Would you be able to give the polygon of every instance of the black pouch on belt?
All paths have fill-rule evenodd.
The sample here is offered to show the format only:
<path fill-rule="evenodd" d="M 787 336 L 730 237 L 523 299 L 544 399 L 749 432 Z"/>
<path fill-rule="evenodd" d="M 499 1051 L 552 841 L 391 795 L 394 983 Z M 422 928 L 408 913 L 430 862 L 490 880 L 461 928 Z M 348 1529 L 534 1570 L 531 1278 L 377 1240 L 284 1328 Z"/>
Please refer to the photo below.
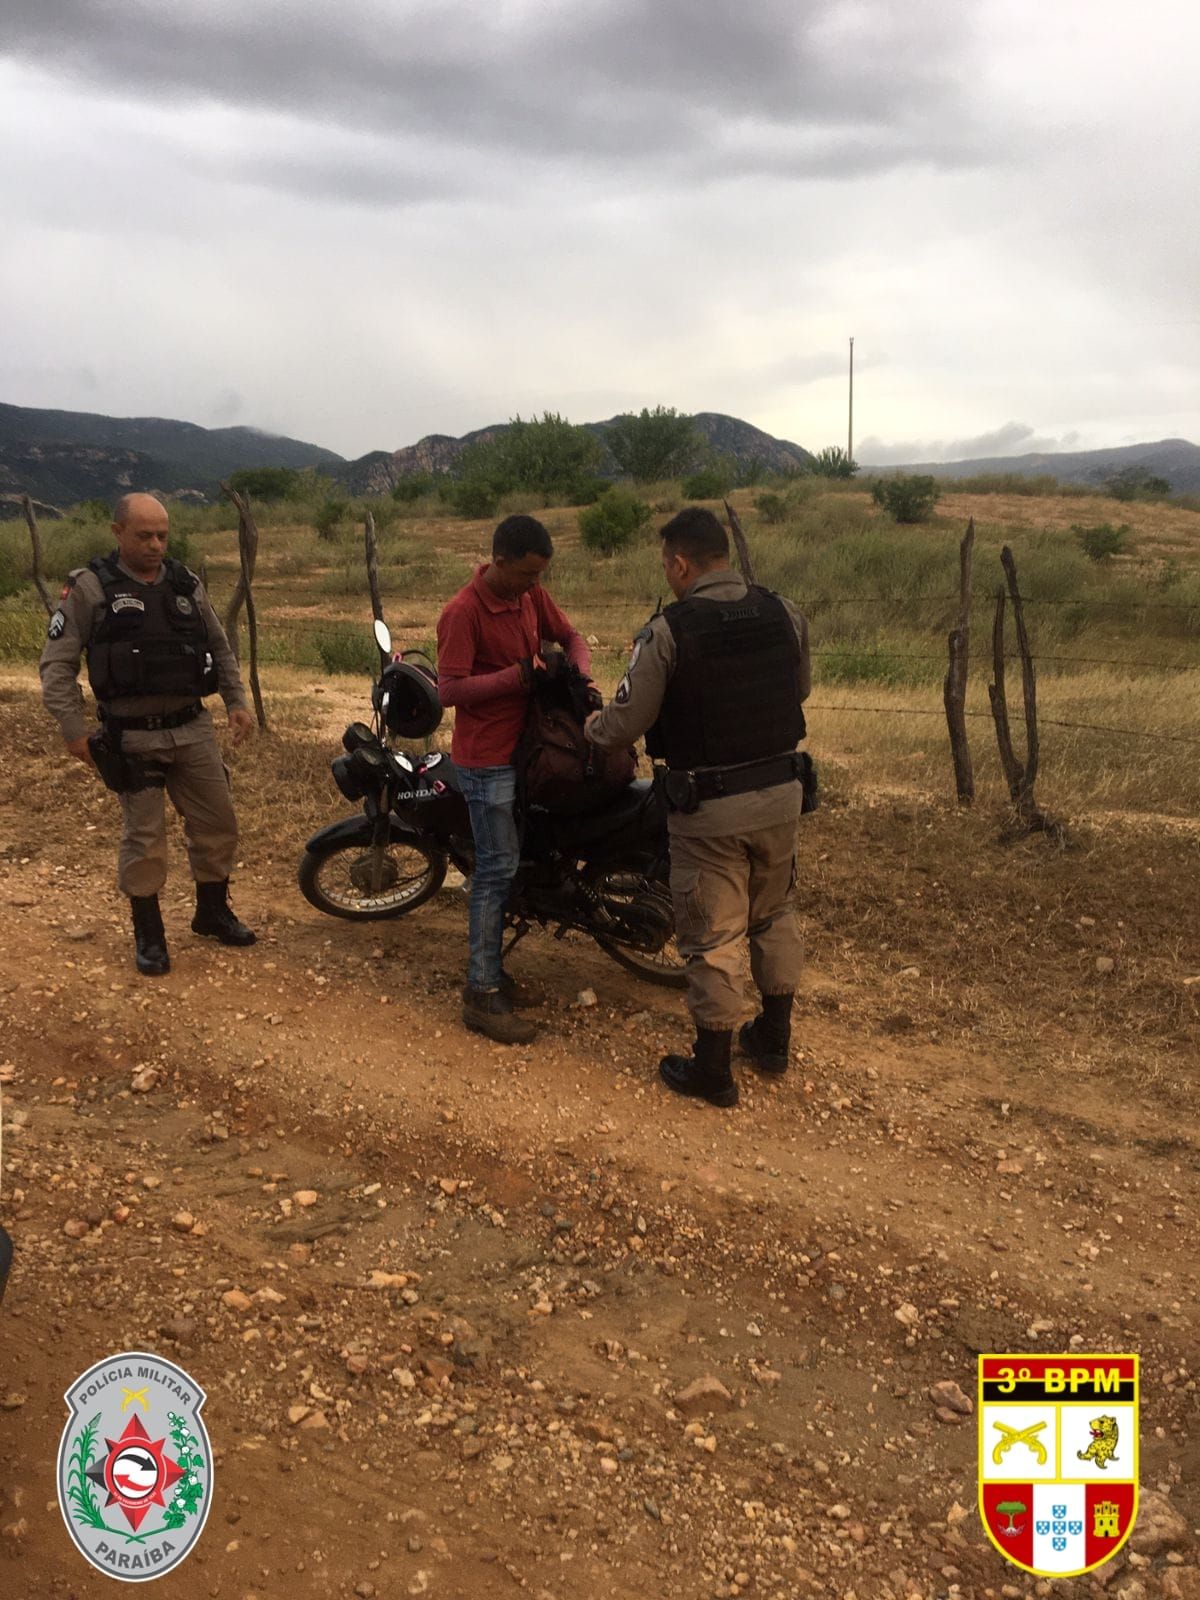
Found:
<path fill-rule="evenodd" d="M 806 751 L 798 754 L 798 775 L 802 788 L 801 814 L 814 812 L 819 807 L 819 789 L 817 767 L 811 756 Z"/>
<path fill-rule="evenodd" d="M 164 787 L 166 775 L 163 769 L 145 761 L 138 756 L 125 754 L 121 747 L 120 732 L 102 728 L 88 737 L 89 750 L 98 771 L 107 788 L 118 794 L 137 792 L 150 787 Z"/>
<path fill-rule="evenodd" d="M 700 800 L 695 774 L 687 771 L 667 769 L 663 782 L 663 788 L 671 810 L 681 814 L 692 814 L 699 808 Z"/>

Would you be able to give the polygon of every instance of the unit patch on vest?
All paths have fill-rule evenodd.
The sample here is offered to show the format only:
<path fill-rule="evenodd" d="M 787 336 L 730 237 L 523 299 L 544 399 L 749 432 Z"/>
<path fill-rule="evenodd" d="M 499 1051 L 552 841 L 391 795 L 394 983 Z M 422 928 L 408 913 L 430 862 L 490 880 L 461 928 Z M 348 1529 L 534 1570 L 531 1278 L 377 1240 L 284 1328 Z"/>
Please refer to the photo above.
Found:
<path fill-rule="evenodd" d="M 176 605 L 179 612 L 184 615 L 190 615 L 193 608 L 192 601 L 186 596 L 180 594 L 176 596 Z"/>
<path fill-rule="evenodd" d="M 64 612 L 57 608 L 50 618 L 46 637 L 50 640 L 56 640 L 61 637 L 64 631 L 66 619 Z"/>
<path fill-rule="evenodd" d="M 144 601 L 135 596 L 127 595 L 118 595 L 112 602 L 111 609 L 115 613 L 127 610 L 135 609 L 144 613 L 146 608 Z"/>

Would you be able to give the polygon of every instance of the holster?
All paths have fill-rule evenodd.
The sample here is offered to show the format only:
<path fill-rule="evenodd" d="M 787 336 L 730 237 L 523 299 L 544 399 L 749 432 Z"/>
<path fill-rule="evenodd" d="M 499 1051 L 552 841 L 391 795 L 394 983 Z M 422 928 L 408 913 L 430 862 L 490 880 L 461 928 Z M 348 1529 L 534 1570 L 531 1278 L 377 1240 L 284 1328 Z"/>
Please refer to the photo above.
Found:
<path fill-rule="evenodd" d="M 817 767 L 811 756 L 806 751 L 798 754 L 798 774 L 802 789 L 801 815 L 810 813 L 819 808 L 819 788 Z"/>
<path fill-rule="evenodd" d="M 152 787 L 161 787 L 165 785 L 166 774 L 164 769 L 137 756 L 125 753 L 122 748 L 120 730 L 103 727 L 88 737 L 89 751 L 100 775 L 107 788 L 118 794 L 133 793 Z"/>

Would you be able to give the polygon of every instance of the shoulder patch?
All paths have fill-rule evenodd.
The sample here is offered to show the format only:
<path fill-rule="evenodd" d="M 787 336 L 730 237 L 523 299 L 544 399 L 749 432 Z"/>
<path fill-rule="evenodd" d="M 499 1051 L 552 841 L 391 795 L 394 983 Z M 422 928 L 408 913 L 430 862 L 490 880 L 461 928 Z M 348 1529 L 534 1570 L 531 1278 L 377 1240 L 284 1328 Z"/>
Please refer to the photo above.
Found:
<path fill-rule="evenodd" d="M 48 640 L 56 640 L 61 637 L 65 629 L 66 618 L 61 608 L 55 610 L 50 618 L 47 633 Z M 68 591 L 64 588 L 64 596 Z"/>
<path fill-rule="evenodd" d="M 622 679 L 614 695 L 614 703 L 622 706 L 628 703 L 631 695 L 631 686 L 628 672 Z"/>

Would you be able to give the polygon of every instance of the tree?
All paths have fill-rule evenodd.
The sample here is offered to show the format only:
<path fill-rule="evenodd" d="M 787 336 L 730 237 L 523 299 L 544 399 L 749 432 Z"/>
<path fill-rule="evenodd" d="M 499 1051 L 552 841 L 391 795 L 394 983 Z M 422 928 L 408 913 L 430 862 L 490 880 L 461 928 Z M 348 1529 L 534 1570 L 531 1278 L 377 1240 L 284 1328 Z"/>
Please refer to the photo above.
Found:
<path fill-rule="evenodd" d="M 623 474 L 638 483 L 647 483 L 683 475 L 702 447 L 702 441 L 694 426 L 692 417 L 678 412 L 675 408 L 658 405 L 652 411 L 645 407 L 638 415 L 628 413 L 618 416 L 606 431 L 605 442 Z"/>
<path fill-rule="evenodd" d="M 578 518 L 582 542 L 589 549 L 609 554 L 627 546 L 651 517 L 650 507 L 638 500 L 632 491 L 620 485 L 614 485 L 603 493 L 595 503 L 580 511 Z"/>
<path fill-rule="evenodd" d="M 586 429 L 571 424 L 557 413 L 546 413 L 539 419 L 524 420 L 515 416 L 504 430 L 470 445 L 460 457 L 457 476 L 463 483 L 473 485 L 467 496 L 477 502 L 484 498 L 483 490 L 490 490 L 494 501 L 515 490 L 534 491 L 547 502 L 554 497 L 572 498 L 576 489 L 587 484 L 601 458 L 601 446 Z M 451 495 L 457 506 L 459 497 Z"/>
<path fill-rule="evenodd" d="M 1172 491 L 1169 481 L 1156 475 L 1143 463 L 1124 468 L 1104 480 L 1104 487 L 1112 497 L 1122 501 L 1144 500 L 1164 497 Z"/>
<path fill-rule="evenodd" d="M 275 501 L 294 498 L 301 488 L 301 475 L 296 469 L 264 467 L 240 469 L 230 474 L 227 480 L 231 487 L 244 495 L 265 501 Z"/>
<path fill-rule="evenodd" d="M 1015 1515 L 1024 1514 L 1027 1510 L 1027 1503 L 1017 1500 L 1009 1500 L 997 1504 L 997 1512 L 1008 1517 L 1008 1525 L 1001 1530 L 1004 1534 L 1014 1536 L 1022 1531 L 1015 1526 L 1013 1519 Z"/>
<path fill-rule="evenodd" d="M 890 478 L 877 480 L 872 489 L 872 497 L 876 504 L 887 510 L 897 523 L 920 523 L 928 520 L 941 493 L 940 485 L 932 475 L 897 475 Z"/>
<path fill-rule="evenodd" d="M 829 446 L 819 451 L 814 458 L 811 470 L 815 475 L 835 479 L 851 479 L 859 470 L 858 464 L 839 446 Z"/>
<path fill-rule="evenodd" d="M 392 500 L 399 504 L 410 503 L 432 492 L 435 486 L 433 475 L 428 472 L 418 472 L 402 476 L 391 489 Z"/>
<path fill-rule="evenodd" d="M 316 513 L 314 523 L 318 535 L 324 539 L 331 540 L 335 538 L 338 523 L 346 516 L 349 510 L 349 502 L 343 499 L 330 498 L 325 500 Z"/>

